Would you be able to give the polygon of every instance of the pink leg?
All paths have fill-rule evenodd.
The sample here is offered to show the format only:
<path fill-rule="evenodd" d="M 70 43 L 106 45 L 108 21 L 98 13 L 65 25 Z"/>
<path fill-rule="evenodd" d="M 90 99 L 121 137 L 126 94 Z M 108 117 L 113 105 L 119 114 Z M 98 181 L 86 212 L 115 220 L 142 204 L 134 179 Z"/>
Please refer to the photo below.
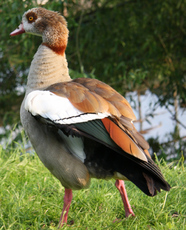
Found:
<path fill-rule="evenodd" d="M 62 212 L 59 223 L 59 227 L 61 227 L 65 224 L 63 223 L 67 223 L 68 213 L 72 199 L 73 195 L 72 196 L 72 191 L 71 189 L 67 189 L 65 188 L 64 203 Z"/>
<path fill-rule="evenodd" d="M 135 214 L 134 214 L 129 202 L 127 195 L 126 189 L 125 188 L 124 181 L 120 180 L 116 180 L 115 186 L 116 186 L 119 191 L 123 201 L 125 212 L 126 217 L 128 217 L 130 215 L 135 216 Z"/>

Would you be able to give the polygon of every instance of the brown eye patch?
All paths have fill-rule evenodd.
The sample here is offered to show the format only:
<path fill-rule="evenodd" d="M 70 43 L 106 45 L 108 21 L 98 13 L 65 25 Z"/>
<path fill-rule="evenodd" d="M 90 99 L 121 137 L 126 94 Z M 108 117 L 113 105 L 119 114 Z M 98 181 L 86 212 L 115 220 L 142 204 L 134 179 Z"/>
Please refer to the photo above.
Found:
<path fill-rule="evenodd" d="M 37 16 L 34 12 L 30 12 L 26 14 L 26 17 L 29 23 L 35 22 L 37 18 Z"/>

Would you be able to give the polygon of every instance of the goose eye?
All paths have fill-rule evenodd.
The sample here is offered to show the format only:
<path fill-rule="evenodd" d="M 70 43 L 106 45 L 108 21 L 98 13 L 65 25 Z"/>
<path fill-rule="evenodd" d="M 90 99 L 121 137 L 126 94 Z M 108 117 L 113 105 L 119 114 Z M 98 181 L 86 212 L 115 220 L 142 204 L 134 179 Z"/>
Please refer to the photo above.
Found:
<path fill-rule="evenodd" d="M 30 22 L 33 21 L 34 18 L 31 16 L 28 18 Z"/>
<path fill-rule="evenodd" d="M 37 16 L 34 12 L 30 12 L 26 14 L 26 16 L 28 23 L 31 23 L 36 21 L 37 17 Z"/>

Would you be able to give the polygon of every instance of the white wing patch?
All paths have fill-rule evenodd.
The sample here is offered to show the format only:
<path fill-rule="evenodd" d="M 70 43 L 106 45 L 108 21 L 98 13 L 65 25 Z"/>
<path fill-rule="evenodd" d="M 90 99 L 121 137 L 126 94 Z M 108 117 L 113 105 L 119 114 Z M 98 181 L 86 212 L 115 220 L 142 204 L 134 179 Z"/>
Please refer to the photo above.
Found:
<path fill-rule="evenodd" d="M 110 114 L 108 113 L 85 113 L 75 108 L 67 98 L 62 97 L 58 96 L 53 93 L 49 91 L 44 91 L 36 90 L 28 94 L 25 101 L 25 109 L 30 112 L 33 116 L 39 115 L 44 118 L 49 119 L 55 123 L 62 124 L 70 124 L 86 122 L 91 120 L 100 119 L 110 116 Z"/>

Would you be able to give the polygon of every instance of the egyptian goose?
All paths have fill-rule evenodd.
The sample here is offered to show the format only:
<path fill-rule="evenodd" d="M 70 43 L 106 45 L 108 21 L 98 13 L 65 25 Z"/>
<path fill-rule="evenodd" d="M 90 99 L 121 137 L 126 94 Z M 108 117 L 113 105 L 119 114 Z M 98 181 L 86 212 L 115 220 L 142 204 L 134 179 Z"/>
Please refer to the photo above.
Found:
<path fill-rule="evenodd" d="M 96 79 L 81 78 L 72 80 L 69 74 L 65 53 L 68 37 L 68 32 L 66 20 L 59 13 L 40 8 L 33 8 L 24 13 L 22 18 L 22 22 L 18 28 L 9 35 L 14 36 L 25 32 L 32 34 L 42 36 L 42 43 L 39 47 L 32 61 L 28 77 L 26 94 L 22 104 L 20 112 L 22 124 L 36 152 L 43 163 L 65 188 L 64 204 L 59 224 L 60 228 L 66 222 L 70 205 L 72 198 L 72 190 L 86 188 L 89 186 L 91 178 L 104 179 L 109 179 L 113 178 L 117 181 L 115 184 L 121 195 L 124 205 L 126 216 L 134 215 L 128 200 L 123 180 L 130 180 L 147 195 L 154 197 L 161 188 L 166 191 L 170 191 L 170 186 L 165 180 L 160 170 L 151 158 L 148 152 L 149 145 L 137 131 L 132 121 L 136 118 L 129 104 L 125 98 L 108 85 Z"/>

